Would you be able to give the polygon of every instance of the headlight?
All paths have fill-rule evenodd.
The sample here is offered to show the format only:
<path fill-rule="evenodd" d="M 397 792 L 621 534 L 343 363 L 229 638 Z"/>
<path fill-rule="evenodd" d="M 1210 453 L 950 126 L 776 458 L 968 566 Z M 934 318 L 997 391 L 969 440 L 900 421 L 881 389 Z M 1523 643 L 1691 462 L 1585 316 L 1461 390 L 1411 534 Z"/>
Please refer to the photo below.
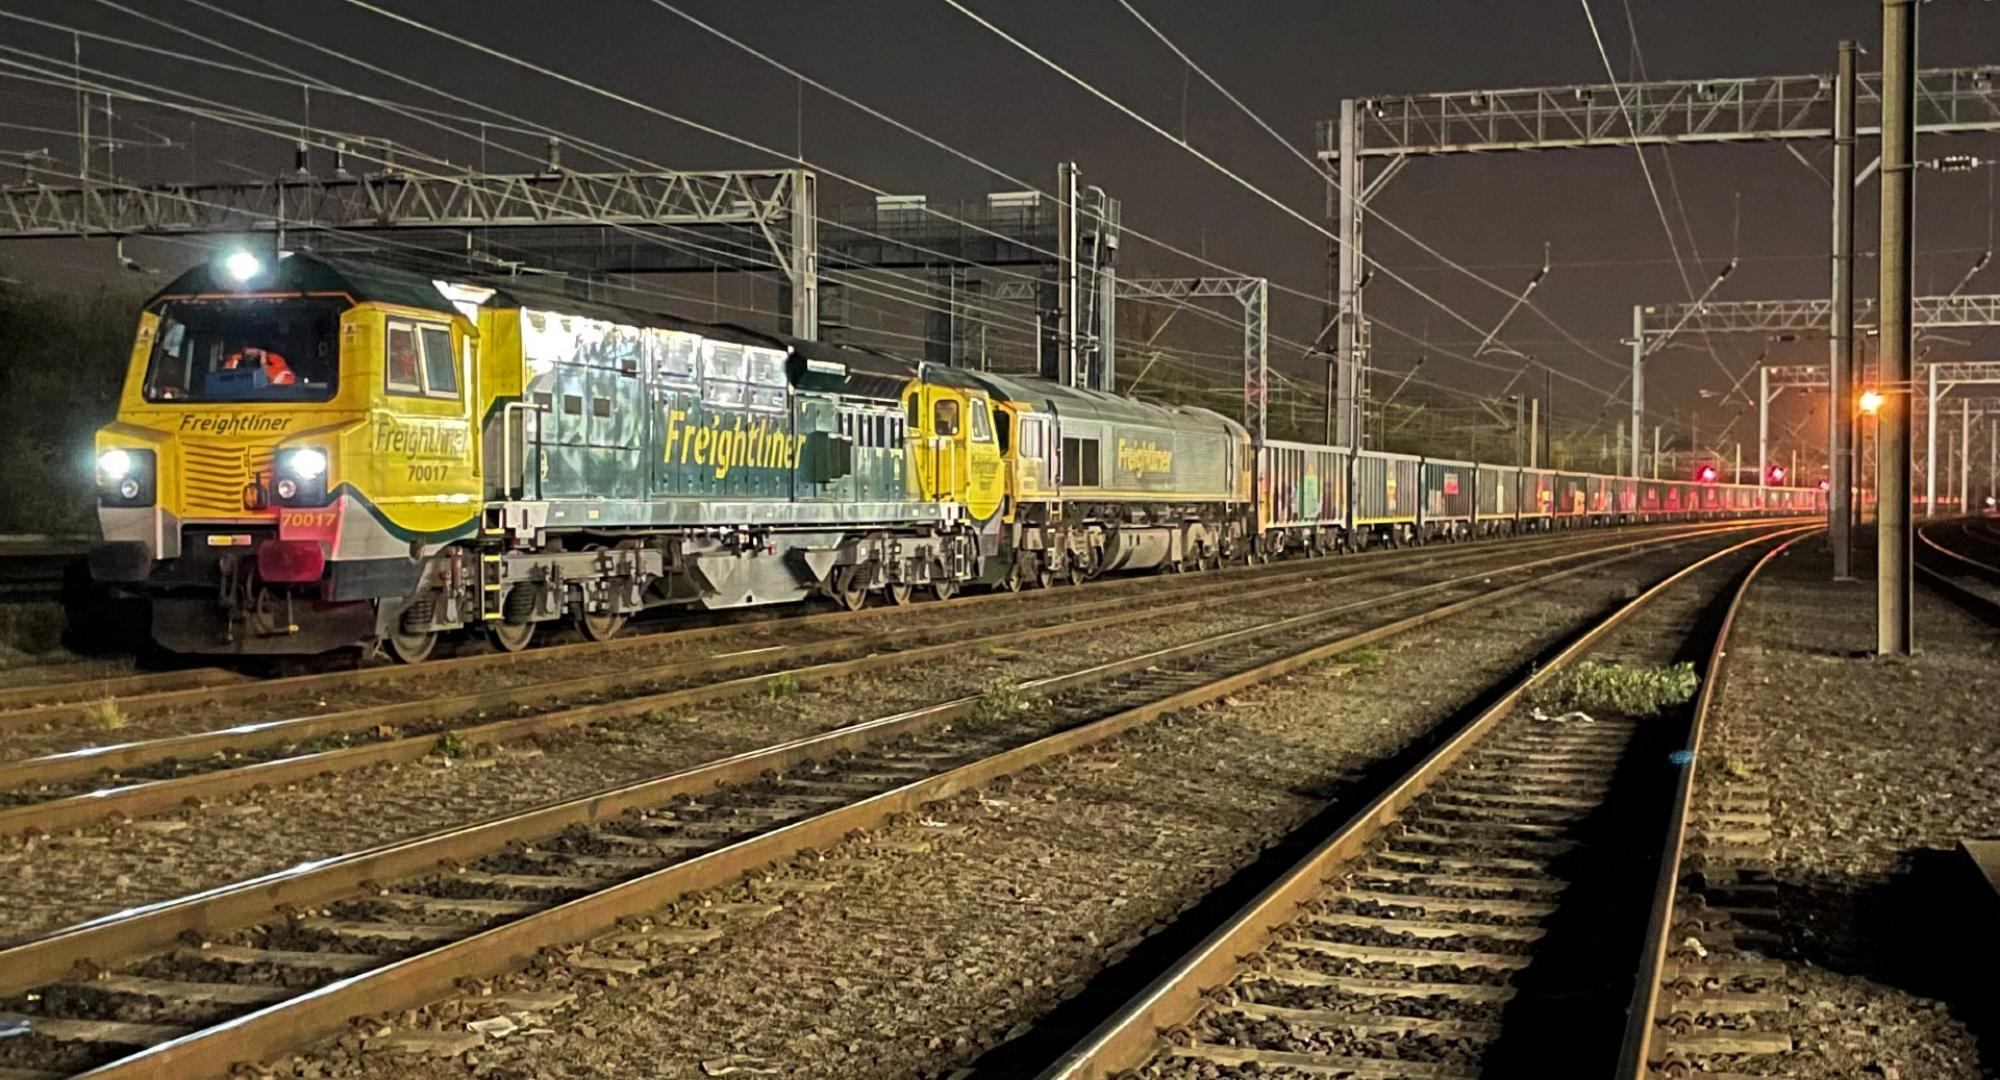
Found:
<path fill-rule="evenodd" d="M 148 449 L 112 448 L 104 451 L 96 459 L 96 484 L 101 505 L 131 507 L 152 505 L 155 497 L 156 463 L 153 451 Z"/>
<path fill-rule="evenodd" d="M 290 477 L 278 479 L 275 486 L 276 495 L 282 500 L 290 500 L 297 497 L 299 490 L 298 482 Z"/>
<path fill-rule="evenodd" d="M 284 458 L 282 467 L 284 471 L 301 480 L 309 481 L 318 479 L 326 473 L 329 461 L 323 451 L 312 448 L 303 448 L 289 452 Z"/>

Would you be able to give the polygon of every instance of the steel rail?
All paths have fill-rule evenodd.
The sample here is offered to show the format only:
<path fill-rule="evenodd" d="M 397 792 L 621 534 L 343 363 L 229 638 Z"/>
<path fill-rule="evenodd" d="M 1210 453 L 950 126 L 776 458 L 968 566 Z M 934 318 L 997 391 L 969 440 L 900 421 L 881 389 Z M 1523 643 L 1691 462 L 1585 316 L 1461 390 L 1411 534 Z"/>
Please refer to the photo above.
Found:
<path fill-rule="evenodd" d="M 326 690 L 399 682 L 465 670 L 480 671 L 568 658 L 658 648 L 769 626 L 812 627 L 883 618 L 901 607 L 873 607 L 861 610 L 773 616 L 767 608 L 743 609 L 722 613 L 748 616 L 705 625 L 636 632 L 604 642 L 579 641 L 542 643 L 517 652 L 497 652 L 440 659 L 414 665 L 392 664 L 249 681 L 230 690 L 262 695 L 319 693 Z M 169 686 L 116 700 L 129 715 L 180 705 L 206 703 L 214 697 L 209 687 Z M 80 718 L 96 701 L 63 701 L 38 707 L 31 705 L 0 711 L 0 728 Z M 1053 591 L 1031 590 L 956 596 L 944 605 L 954 611 L 997 605 L 1034 605 L 1045 596 L 1069 597 L 1077 591 L 1073 587 Z M 1200 573 L 1206 578 L 1280 577 L 1313 572 L 1313 565 L 1287 562 L 1279 565 L 1234 565 Z M 1089 592 L 1134 592 L 1156 586 L 1150 578 L 1121 577 L 1081 583 Z M 1339 561 L 1344 565 L 1420 557 L 1420 553 L 1410 549 L 1387 549 L 1359 554 Z M 937 610 L 939 605 L 929 602 L 909 606 L 917 612 Z M 62 691 L 68 685 L 60 682 L 48 688 Z"/>
<path fill-rule="evenodd" d="M 359 1017 L 419 1006 L 449 994 L 461 979 L 493 976 L 525 965 L 540 949 L 579 941 L 691 892 L 728 883 L 761 866 L 848 835 L 1063 754 L 1097 743 L 1169 713 L 1210 702 L 1249 685 L 1282 676 L 1372 643 L 1511 598 L 1549 583 L 1637 557 L 1645 545 L 1560 569 L 1373 626 L 1162 697 L 737 842 L 354 975 L 110 1063 L 83 1075 L 94 1077 L 179 1077 L 220 1075 L 240 1063 L 265 1059 L 335 1033 Z M 0 952 L 0 996 L 17 994 L 84 968 L 100 968 L 170 946 L 186 931 L 210 934 L 268 919 L 275 910 L 318 906 L 446 865 L 685 794 L 758 777 L 870 743 L 936 727 L 970 711 L 978 698 L 961 698 L 662 777 L 408 841 L 400 842 L 86 923 Z M 1052 695 L 1194 654 L 1213 642 L 1196 642 L 1024 684 L 1032 694 Z M 1294 629 L 1314 617 L 1307 614 L 1217 636 L 1238 641 Z M 1391 598 L 1377 597 L 1347 607 L 1379 607 Z M 1438 589 L 1429 584 L 1398 594 L 1405 597 Z M 1510 569 L 1514 572 L 1565 559 L 1548 559 Z"/>
<path fill-rule="evenodd" d="M 1994 595 L 1968 585 L 1940 569 L 1926 564 L 1924 559 L 1913 561 L 1913 568 L 1926 584 L 1968 613 L 2000 629 L 2000 599 Z M 1917 539 L 1934 554 L 1951 560 L 1967 568 L 1971 576 L 2000 587 L 2000 568 L 1948 548 L 1929 535 L 1929 531 L 1940 526 L 1928 525 L 1916 529 Z"/>
<path fill-rule="evenodd" d="M 1953 560 L 1970 568 L 1979 576 L 2000 584 L 2000 567 L 1981 561 L 1963 553 L 1947 547 L 1930 535 L 1931 530 L 1943 527 L 1935 524 L 1921 527 L 1917 530 L 1918 540 L 1937 554 Z M 1969 522 L 1957 522 L 1950 525 L 1962 528 L 1969 527 Z"/>
<path fill-rule="evenodd" d="M 1528 692 L 1588 650 L 1676 584 L 1706 566 L 1748 547 L 1796 534 L 1802 537 L 1820 526 L 1793 526 L 1748 539 L 1696 560 L 1651 586 L 1566 645 L 1546 664 L 1524 676 L 1256 896 L 1167 971 L 1039 1075 L 1039 1080 L 1097 1080 L 1143 1065 L 1159 1043 L 1159 1033 L 1195 1018 L 1207 992 L 1227 983 L 1240 969 L 1240 958 L 1258 951 L 1276 929 L 1289 923 L 1341 868 L 1366 852 L 1372 843 L 1518 704 Z"/>
<path fill-rule="evenodd" d="M 514 653 L 501 652 L 441 659 L 415 665 L 388 664 L 349 670 L 201 685 L 180 685 L 170 680 L 157 688 L 123 696 L 111 692 L 89 701 L 73 700 L 68 682 L 0 691 L 0 729 L 82 719 L 108 695 L 130 716 L 181 705 L 210 703 L 219 694 L 309 694 L 330 690 L 406 681 L 467 670 L 480 671 L 567 658 L 664 647 L 737 632 L 765 624 L 812 627 L 876 618 L 901 609 L 876 607 L 857 611 L 839 611 L 734 620 L 708 625 L 636 633 L 606 642 L 563 642 L 542 644 Z M 1420 560 L 1429 549 L 1390 548 L 1364 552 L 1335 560 L 1313 559 L 1310 564 L 1236 565 L 1201 573 L 1202 577 L 1224 580 L 1274 578 L 1311 572 L 1311 566 L 1328 560 L 1342 566 Z M 1040 606 L 1046 590 L 1027 590 L 1019 593 L 999 592 L 954 597 L 946 606 L 955 611 L 1010 605 Z M 1158 586 L 1150 577 L 1121 577 L 1084 583 L 1083 590 L 1136 594 Z M 1633 531 L 1652 532 L 1699 526 L 1722 528 L 1747 524 L 1743 519 L 1634 526 Z M 1526 546 L 1560 542 L 1557 537 L 1476 540 L 1460 546 L 1492 549 L 1516 544 Z M 16 704 L 42 689 L 54 690 L 62 700 L 41 704 Z M 1068 596 L 1077 590 L 1067 587 L 1051 595 Z M 934 604 L 924 603 L 913 610 L 930 610 Z M 148 679 L 156 676 L 133 676 L 126 679 Z"/>
<path fill-rule="evenodd" d="M 225 686 L 233 683 L 255 681 L 249 676 L 220 667 L 204 667 L 162 672 L 145 672 L 99 678 L 83 677 L 52 682 L 0 688 L 0 717 L 6 717 L 15 710 L 70 703 L 86 698 L 95 701 L 129 694 Z"/>
<path fill-rule="evenodd" d="M 899 647 L 899 651 L 868 656 L 871 666 L 936 655 L 936 648 L 922 650 L 905 646 L 971 632 L 975 637 L 939 642 L 960 647 L 1035 639 L 979 632 L 1021 623 L 1050 621 L 1069 630 L 1103 628 L 1150 616 L 1196 610 L 1223 593 L 1233 602 L 1283 595 L 1316 581 L 1362 581 L 1488 559 L 1499 553 L 1489 550 L 1440 557 L 1412 565 L 1398 563 L 1353 573 L 1332 572 L 1326 565 L 1310 567 L 1266 581 L 1247 592 L 1234 583 L 1208 583 L 1156 597 L 1145 595 L 1094 600 L 1048 609 L 1032 608 L 982 620 L 888 629 L 789 645 L 777 644 L 649 667 L 469 693 L 233 725 L 219 729 L 118 744 L 85 747 L 0 763 L 0 791 L 74 778 L 104 771 L 282 745 L 309 738 L 497 707 L 542 705 L 582 695 L 613 692 L 628 685 L 718 674 L 781 660 L 800 662 Z M 658 708 L 658 694 L 647 698 Z"/>
<path fill-rule="evenodd" d="M 779 643 L 655 665 L 458 694 L 229 725 L 219 729 L 124 743 L 89 746 L 0 763 L 0 790 L 171 760 L 278 745 L 318 736 L 499 707 L 532 707 L 590 694 L 615 692 L 626 685 L 707 675 L 756 666 L 780 658 L 800 661 L 902 646 L 953 634 L 1038 620 L 1061 619 L 1106 611 L 1125 612 L 1154 598 L 1141 596 L 1092 600 L 1051 609 L 1032 608 L 979 620 L 963 620 L 911 627 L 902 626 L 792 644 Z M 1302 570 L 1240 596 L 1266 596 L 1290 590 L 1328 568 L 1321 566 Z M 1202 598 L 1239 588 L 1229 583 L 1208 583 L 1169 595 Z M 1188 610 L 1192 600 L 1153 610 Z M 1365 579 L 1383 574 L 1335 575 Z"/>
<path fill-rule="evenodd" d="M 773 647 L 642 670 L 462 696 L 374 706 L 107 747 L 98 747 L 0 763 L 0 790 L 90 776 L 98 772 L 280 745 L 304 739 L 493 706 L 562 699 L 635 681 L 714 673 L 766 662 L 786 646 Z M 516 740 L 576 726 L 713 701 L 757 691 L 784 677 L 805 684 L 880 667 L 897 666 L 983 644 L 1016 644 L 1207 607 L 1206 594 L 1234 587 L 1224 585 L 1198 589 L 1203 597 L 1162 605 L 1145 596 L 1068 605 L 1055 612 L 1033 610 L 1008 614 L 1006 623 L 1054 616 L 1060 622 L 763 673 L 512 719 L 448 728 L 469 747 Z M 0 835 L 68 829 L 110 815 L 141 817 L 170 811 L 193 799 L 207 799 L 330 773 L 418 760 L 434 751 L 441 729 L 372 743 L 219 768 L 190 775 L 127 783 L 0 809 Z M 887 631 L 788 648 L 788 660 L 878 648 L 983 626 L 951 625 Z M 1364 572 L 1331 574 L 1326 581 L 1356 582 L 1479 561 L 1501 553 L 1488 548 L 1407 565 L 1399 561 Z M 1752 527 L 1739 524 L 1631 541 L 1605 550 L 1618 550 Z M 1228 598 L 1235 603 L 1291 592 L 1303 574 Z M 1085 621 L 1073 617 L 1088 611 L 1110 612 Z M 1556 557 L 1580 558 L 1590 551 Z"/>
<path fill-rule="evenodd" d="M 1732 631 L 1753 583 L 1765 568 L 1791 547 L 1812 534 L 1806 532 L 1766 551 L 1737 584 L 1711 643 L 1689 723 L 1684 749 L 1688 757 L 1678 776 L 1670 807 L 1659 873 L 1615 1076 L 1629 1080 L 1647 1080 L 1655 1015 L 1670 946 L 1674 908 L 1701 758 L 1700 753 L 1708 717 L 1723 673 Z"/>

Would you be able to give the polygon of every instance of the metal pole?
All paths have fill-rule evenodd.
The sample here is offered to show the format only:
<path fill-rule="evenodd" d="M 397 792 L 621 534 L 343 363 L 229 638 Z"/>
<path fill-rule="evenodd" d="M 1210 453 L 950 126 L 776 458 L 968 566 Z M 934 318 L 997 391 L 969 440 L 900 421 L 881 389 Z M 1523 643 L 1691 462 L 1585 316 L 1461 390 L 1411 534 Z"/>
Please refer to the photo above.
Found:
<path fill-rule="evenodd" d="M 795 337 L 817 339 L 819 331 L 819 301 L 816 172 L 801 169 L 793 172 L 791 182 L 791 199 L 787 210 L 788 242 L 788 283 L 791 289 L 790 330 Z"/>
<path fill-rule="evenodd" d="M 1833 312 L 1830 357 L 1829 446 L 1829 536 L 1835 581 L 1852 579 L 1852 504 L 1854 484 L 1853 429 L 1855 414 L 1853 383 L 1854 308 L 1853 265 L 1854 256 L 1855 118 L 1856 42 L 1840 42 L 1834 117 L 1832 307 Z"/>
<path fill-rule="evenodd" d="M 1336 182 L 1336 166 L 1329 163 L 1326 167 L 1325 218 L 1326 228 L 1329 235 L 1327 257 L 1327 299 L 1322 326 L 1331 329 L 1340 319 L 1341 305 L 1344 299 L 1341 288 L 1344 251 L 1337 238 L 1341 229 L 1339 186 Z M 1336 348 L 1328 350 L 1325 382 L 1324 445 L 1337 445 L 1340 413 L 1340 372 L 1343 359 Z M 1324 348 L 1324 336 L 1328 331 L 1324 330 L 1314 345 Z"/>
<path fill-rule="evenodd" d="M 1741 484 L 1741 464 L 1742 446 L 1740 440 L 1734 443 L 1734 460 L 1731 483 Z"/>
<path fill-rule="evenodd" d="M 1351 99 L 1341 102 L 1339 138 L 1339 301 L 1338 345 L 1344 436 L 1334 441 L 1359 450 L 1364 445 L 1361 394 L 1362 381 L 1360 280 L 1362 263 L 1361 208 L 1362 165 L 1358 153 L 1359 123 L 1357 102 Z"/>
<path fill-rule="evenodd" d="M 1539 467 L 1540 429 L 1540 414 L 1541 400 L 1537 398 L 1530 402 L 1530 409 L 1528 447 L 1528 459 L 1530 467 Z"/>
<path fill-rule="evenodd" d="M 1643 425 L 1644 403 L 1644 328 L 1643 309 L 1638 305 L 1634 305 L 1632 319 L 1631 424 L 1635 432 Z M 1638 448 L 1635 440 L 1633 448 L 1632 472 L 1637 475 L 1639 464 L 1637 460 Z"/>
<path fill-rule="evenodd" d="M 1959 454 L 1959 488 L 1958 495 L 1959 515 L 1969 514 L 1969 467 L 1970 445 L 1971 403 L 1970 398 L 1962 398 L 1961 435 Z"/>
<path fill-rule="evenodd" d="M 1878 542 L 1877 592 L 1878 654 L 1907 656 L 1913 649 L 1912 603 L 1910 443 L 1911 439 L 1913 316 L 1913 204 L 1915 0 L 1883 0 L 1881 205 L 1880 222 L 1879 370 L 1885 401 L 1879 413 L 1876 450 Z"/>
<path fill-rule="evenodd" d="M 1516 406 L 1516 419 L 1514 433 L 1515 437 L 1516 461 L 1517 465 L 1525 464 L 1527 460 L 1525 442 L 1524 411 L 1524 398 L 1520 395 L 1515 395 L 1514 399 Z"/>
<path fill-rule="evenodd" d="M 1935 365 L 1928 367 L 1926 407 L 1924 414 L 1926 422 L 1926 452 L 1924 463 L 1926 485 L 1925 518 L 1930 519 L 1935 513 L 1938 468 L 1937 464 L 1938 412 L 1939 398 Z"/>
<path fill-rule="evenodd" d="M 1077 203 L 1079 187 L 1077 166 L 1072 162 L 1061 162 L 1059 166 L 1059 191 L 1062 201 L 1059 236 L 1058 289 L 1058 368 L 1062 385 L 1075 388 L 1081 384 L 1078 341 L 1080 300 L 1080 286 L 1078 264 L 1080 241 L 1080 225 Z"/>
<path fill-rule="evenodd" d="M 1255 406 L 1255 435 L 1260 441 L 1268 437 L 1269 372 L 1268 365 L 1268 280 L 1259 278 L 1256 282 L 1252 294 L 1244 298 L 1246 356 L 1254 357 L 1254 373 L 1246 371 L 1246 378 L 1254 378 Z"/>
<path fill-rule="evenodd" d="M 1655 425 L 1653 431 L 1652 478 L 1657 481 L 1660 477 L 1661 435 L 1661 429 L 1659 425 Z"/>
<path fill-rule="evenodd" d="M 1542 400 L 1546 403 L 1543 427 L 1543 444 L 1539 458 L 1540 462 L 1545 465 L 1552 463 L 1552 452 L 1554 421 L 1553 382 L 1553 370 L 1544 366 L 1545 378 L 1545 388 Z"/>
<path fill-rule="evenodd" d="M 1768 365 L 1759 364 L 1759 381 L 1758 420 L 1758 486 L 1766 486 L 1770 460 L 1768 445 L 1770 397 L 1768 371 Z"/>
<path fill-rule="evenodd" d="M 1987 420 L 1990 438 L 1989 455 L 1989 499 L 2000 507 L 2000 416 L 1989 416 Z"/>

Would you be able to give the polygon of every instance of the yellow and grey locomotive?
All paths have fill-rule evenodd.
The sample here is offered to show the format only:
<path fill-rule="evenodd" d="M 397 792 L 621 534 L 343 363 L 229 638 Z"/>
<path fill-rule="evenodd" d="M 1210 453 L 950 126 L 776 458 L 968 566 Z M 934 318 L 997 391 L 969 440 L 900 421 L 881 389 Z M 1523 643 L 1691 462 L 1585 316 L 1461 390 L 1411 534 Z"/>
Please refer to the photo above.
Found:
<path fill-rule="evenodd" d="M 1626 480 L 1255 439 L 1243 426 L 1205 409 L 1158 405 L 1036 378 L 971 372 L 538 292 L 511 281 L 452 281 L 365 262 L 290 254 L 267 263 L 241 253 L 183 274 L 144 307 L 116 420 L 97 434 L 98 500 L 105 542 L 91 558 L 98 579 L 151 600 L 154 639 L 173 651 L 271 654 L 382 647 L 405 661 L 426 657 L 442 634 L 469 630 L 515 650 L 558 621 L 601 640 L 642 609 L 675 604 L 719 608 L 829 596 L 848 606 L 952 595 L 967 584 L 1016 589 L 1118 571 L 1186 569 L 1280 553 L 1511 531 L 1555 520 L 1592 524 L 1681 516 L 1810 511 L 1824 504 L 1819 491 Z"/>

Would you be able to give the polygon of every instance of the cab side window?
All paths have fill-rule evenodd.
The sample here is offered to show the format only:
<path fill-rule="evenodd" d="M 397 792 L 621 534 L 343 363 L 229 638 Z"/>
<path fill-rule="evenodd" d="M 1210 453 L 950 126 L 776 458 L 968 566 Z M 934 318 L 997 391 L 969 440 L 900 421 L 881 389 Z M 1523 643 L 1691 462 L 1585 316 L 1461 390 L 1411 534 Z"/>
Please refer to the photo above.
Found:
<path fill-rule="evenodd" d="M 431 396 L 457 398 L 458 394 L 457 366 L 452 352 L 450 331 L 444 327 L 423 327 L 420 335 L 424 354 L 426 393 Z"/>
<path fill-rule="evenodd" d="M 952 437 L 957 435 L 960 429 L 959 406 L 957 400 L 941 399 L 934 403 L 933 426 L 934 434 L 944 437 Z"/>
<path fill-rule="evenodd" d="M 977 442 L 993 442 L 993 436 L 987 403 L 980 399 L 973 399 L 970 403 L 971 427 L 971 438 Z"/>
<path fill-rule="evenodd" d="M 451 333 L 447 327 L 391 320 L 388 324 L 385 353 L 385 385 L 390 394 L 424 396 L 456 400 L 459 396 L 458 364 L 451 345 Z"/>
<path fill-rule="evenodd" d="M 391 322 L 388 327 L 386 357 L 386 381 L 388 390 L 395 393 L 422 394 L 422 389 L 417 331 L 413 325 Z"/>

